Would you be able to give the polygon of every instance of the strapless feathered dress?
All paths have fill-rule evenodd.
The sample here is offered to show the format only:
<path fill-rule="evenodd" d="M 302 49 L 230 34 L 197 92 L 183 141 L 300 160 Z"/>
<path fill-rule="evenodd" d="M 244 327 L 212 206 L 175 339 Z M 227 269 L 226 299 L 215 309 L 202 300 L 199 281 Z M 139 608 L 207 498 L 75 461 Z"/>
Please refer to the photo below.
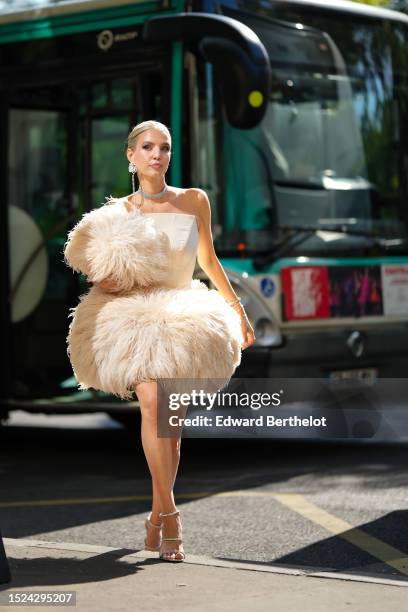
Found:
<path fill-rule="evenodd" d="M 69 310 L 71 319 L 67 340 L 67 351 L 80 390 L 91 388 L 113 394 L 123 399 L 132 399 L 134 385 L 139 382 L 163 379 L 195 379 L 207 391 L 215 392 L 227 384 L 241 360 L 242 335 L 239 315 L 216 290 L 211 290 L 198 279 L 192 279 L 196 258 L 198 242 L 197 220 L 194 215 L 170 212 L 142 213 L 136 208 L 128 213 L 124 198 L 110 198 L 106 204 L 85 214 L 69 233 L 64 248 L 64 262 L 76 271 L 85 274 L 92 283 L 111 278 L 119 290 L 115 293 L 107 292 L 95 286 L 79 298 L 78 306 Z"/>

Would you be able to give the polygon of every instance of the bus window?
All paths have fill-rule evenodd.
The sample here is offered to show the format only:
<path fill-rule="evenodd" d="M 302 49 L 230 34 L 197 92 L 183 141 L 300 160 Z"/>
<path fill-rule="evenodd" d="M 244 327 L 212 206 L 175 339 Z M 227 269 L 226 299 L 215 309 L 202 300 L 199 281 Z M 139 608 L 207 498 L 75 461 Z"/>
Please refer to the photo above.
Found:
<path fill-rule="evenodd" d="M 240 18 L 256 32 L 268 51 L 272 68 L 272 85 L 268 108 L 260 125 L 245 132 L 231 128 L 224 120 L 222 151 L 225 179 L 224 245 L 228 244 L 230 236 L 245 235 L 247 243 L 251 239 L 254 251 L 268 249 L 273 247 L 274 238 L 280 226 L 329 228 L 337 225 L 375 234 L 383 238 L 402 238 L 407 234 L 408 218 L 405 204 L 408 186 L 406 176 L 406 137 L 403 128 L 407 120 L 406 92 L 408 75 L 406 68 L 407 45 L 402 25 L 353 17 L 341 20 L 327 11 L 292 14 L 293 21 L 283 20 L 285 9 L 279 13 L 271 10 L 271 18 L 265 15 L 265 9 L 259 9 L 260 15 L 223 8 L 230 17 Z M 356 253 L 349 246 L 361 247 L 362 240 L 350 234 L 339 241 L 311 239 L 301 245 L 302 254 L 308 254 L 308 245 L 313 245 L 313 253 L 326 253 L 339 248 L 349 257 Z"/>
<path fill-rule="evenodd" d="M 101 205 L 110 194 L 120 196 L 129 193 L 129 174 L 125 154 L 126 138 L 131 126 L 147 117 L 161 118 L 162 88 L 161 72 L 143 73 L 143 93 L 139 75 L 78 83 L 21 88 L 10 94 L 11 101 L 8 116 L 9 146 L 8 191 L 9 195 L 12 334 L 14 381 L 13 393 L 16 398 L 54 397 L 77 391 L 64 346 L 69 308 L 76 303 L 78 294 L 84 293 L 88 287 L 84 277 L 69 273 L 63 261 L 63 248 L 67 232 L 83 212 Z M 80 399 L 86 399 L 90 394 L 83 394 Z"/>

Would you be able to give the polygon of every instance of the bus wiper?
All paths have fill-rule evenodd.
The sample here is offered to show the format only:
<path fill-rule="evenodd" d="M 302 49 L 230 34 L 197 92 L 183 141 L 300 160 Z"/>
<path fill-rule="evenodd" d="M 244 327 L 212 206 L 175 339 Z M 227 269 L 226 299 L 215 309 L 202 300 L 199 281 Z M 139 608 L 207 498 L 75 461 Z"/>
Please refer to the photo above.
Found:
<path fill-rule="evenodd" d="M 261 256 L 254 258 L 253 263 L 254 270 L 260 270 L 270 264 L 277 260 L 293 248 L 306 240 L 312 235 L 316 233 L 316 229 L 305 229 L 298 229 L 281 241 L 277 243 L 271 251 Z"/>
<path fill-rule="evenodd" d="M 324 232 L 324 231 L 360 237 L 366 237 L 371 238 L 374 244 L 383 247 L 387 249 L 407 243 L 408 239 L 408 236 L 402 236 L 391 238 L 387 238 L 376 233 L 363 230 L 356 230 L 343 223 L 336 223 L 326 227 L 325 226 L 313 227 L 295 227 L 296 231 L 301 231 L 305 229 L 312 229 L 316 231 Z M 290 229 L 294 226 L 279 226 L 283 229 Z"/>
<path fill-rule="evenodd" d="M 342 177 L 344 178 L 338 177 L 322 176 L 321 178 L 295 179 L 280 179 L 273 181 L 276 186 L 293 188 L 298 189 L 324 190 L 329 191 L 341 191 L 345 189 L 361 190 L 368 191 L 372 189 L 373 185 L 368 181 L 362 177 Z"/>
<path fill-rule="evenodd" d="M 360 230 L 354 230 L 348 227 L 344 224 L 339 224 L 328 227 L 324 226 L 279 226 L 279 229 L 287 230 L 291 231 L 290 235 L 274 245 L 271 251 L 254 259 L 253 265 L 256 270 L 259 270 L 274 262 L 284 255 L 290 250 L 307 240 L 310 236 L 319 232 L 330 232 L 372 238 L 372 243 L 387 248 L 390 246 L 395 246 L 396 239 L 400 245 L 402 241 L 406 242 L 407 238 L 395 239 L 389 239 L 383 238 L 371 232 Z"/>
<path fill-rule="evenodd" d="M 301 189 L 318 190 L 325 190 L 323 183 L 319 181 L 303 180 L 305 181 L 293 180 L 274 180 L 274 184 L 279 187 L 288 187 Z"/>

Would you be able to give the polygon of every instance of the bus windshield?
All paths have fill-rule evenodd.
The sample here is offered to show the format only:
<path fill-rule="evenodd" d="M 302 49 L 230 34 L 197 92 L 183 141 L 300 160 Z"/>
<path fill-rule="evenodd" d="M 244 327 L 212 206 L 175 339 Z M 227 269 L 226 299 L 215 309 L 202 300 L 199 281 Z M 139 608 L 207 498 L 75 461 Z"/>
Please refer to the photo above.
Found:
<path fill-rule="evenodd" d="M 280 228 L 322 228 L 320 234 L 301 244 L 300 250 L 304 253 L 310 248 L 314 251 L 343 250 L 350 253 L 350 246 L 360 247 L 365 238 L 355 236 L 360 232 L 382 238 L 402 238 L 407 235 L 408 222 L 407 205 L 408 140 L 405 128 L 408 108 L 408 54 L 406 27 L 401 23 L 363 19 L 355 15 L 349 20 L 334 11 L 315 14 L 268 17 L 263 9 L 263 16 L 228 9 L 227 14 L 237 17 L 255 30 L 267 49 L 273 70 L 273 82 L 268 109 L 261 125 L 249 131 L 235 130 L 224 121 L 222 131 L 224 174 L 224 191 L 223 230 L 220 247 L 238 238 L 247 242 L 249 250 L 267 250 L 272 247 Z M 406 240 L 395 241 L 401 251 L 407 252 Z M 330 236 L 329 231 L 340 227 L 344 233 Z"/>

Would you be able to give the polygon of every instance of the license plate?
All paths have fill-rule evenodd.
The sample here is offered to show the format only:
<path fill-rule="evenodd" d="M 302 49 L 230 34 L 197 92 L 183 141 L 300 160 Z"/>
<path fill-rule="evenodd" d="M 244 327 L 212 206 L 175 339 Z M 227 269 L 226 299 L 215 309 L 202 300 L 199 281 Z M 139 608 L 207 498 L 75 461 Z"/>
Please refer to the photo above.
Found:
<path fill-rule="evenodd" d="M 340 370 L 329 372 L 329 378 L 333 380 L 337 380 L 356 379 L 363 380 L 372 381 L 376 378 L 378 374 L 378 370 L 375 368 L 363 368 L 359 369 Z"/>

